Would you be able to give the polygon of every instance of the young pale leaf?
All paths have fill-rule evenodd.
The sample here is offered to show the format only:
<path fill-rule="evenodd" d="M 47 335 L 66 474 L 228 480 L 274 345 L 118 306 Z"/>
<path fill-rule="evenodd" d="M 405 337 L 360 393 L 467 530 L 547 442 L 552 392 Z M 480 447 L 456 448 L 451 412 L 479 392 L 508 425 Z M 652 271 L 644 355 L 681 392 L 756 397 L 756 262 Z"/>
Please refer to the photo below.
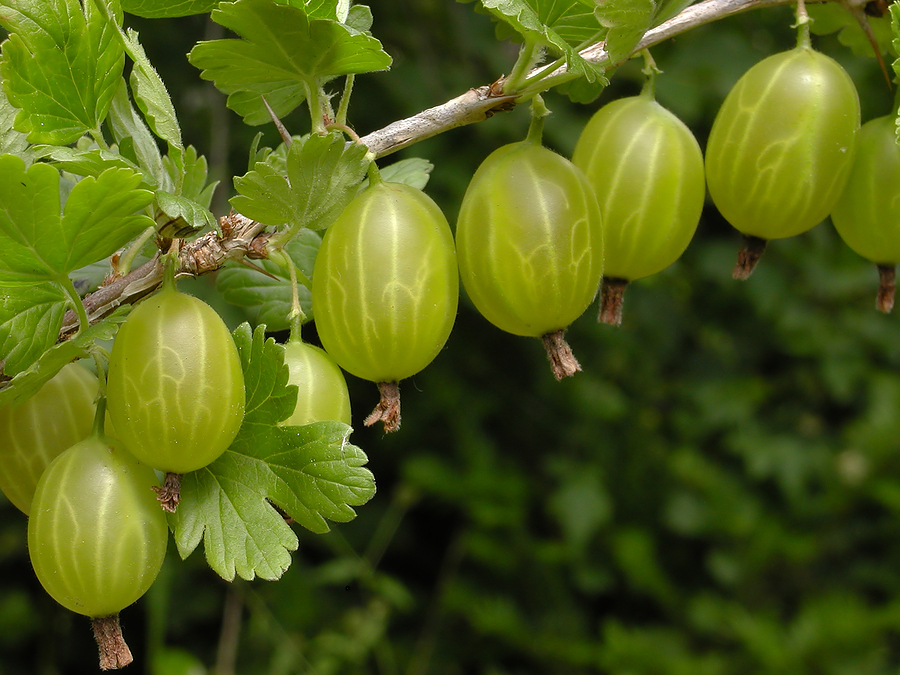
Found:
<path fill-rule="evenodd" d="M 56 280 L 72 271 L 109 255 L 153 223 L 148 217 L 134 214 L 152 201 L 152 193 L 138 188 L 142 176 L 128 169 L 110 168 L 96 177 L 85 178 L 74 186 L 68 196 L 62 217 L 60 217 L 60 178 L 57 170 L 46 164 L 34 164 L 26 171 L 24 163 L 18 156 L 7 155 L 0 157 L 0 285 L 11 286 L 28 285 L 50 280 Z"/>
<path fill-rule="evenodd" d="M 210 12 L 217 4 L 219 0 L 122 0 L 122 7 L 124 11 L 134 15 L 146 18 L 173 18 L 206 13 Z"/>
<path fill-rule="evenodd" d="M 425 188 L 430 178 L 434 165 L 427 160 L 420 158 L 407 158 L 396 162 L 379 169 L 380 175 L 385 182 L 393 182 L 405 184 L 420 190 Z M 368 185 L 367 179 L 360 188 Z"/>
<path fill-rule="evenodd" d="M 185 148 L 180 165 L 167 154 L 163 159 L 163 164 L 171 180 L 175 181 L 179 175 L 183 175 L 180 196 L 191 200 L 205 209 L 209 209 L 218 181 L 208 182 L 208 165 L 205 156 L 199 154 L 194 146 L 190 145 Z"/>
<path fill-rule="evenodd" d="M 116 141 L 120 146 L 130 141 L 131 152 L 137 165 L 143 170 L 145 181 L 152 188 L 170 190 L 174 189 L 174 182 L 170 180 L 163 167 L 163 161 L 156 141 L 140 114 L 133 107 L 129 99 L 125 81 L 122 80 L 112 101 L 108 118 L 108 124 Z"/>
<path fill-rule="evenodd" d="M 651 27 L 656 9 L 656 0 L 606 0 L 598 5 L 597 16 L 600 23 L 609 29 L 606 38 L 606 47 L 610 64 L 614 66 L 627 59 L 647 30 Z"/>
<path fill-rule="evenodd" d="M 184 150 L 180 127 L 171 99 L 164 84 L 148 59 L 139 41 L 137 32 L 129 28 L 126 34 L 119 33 L 124 42 L 126 51 L 134 63 L 130 81 L 133 95 L 148 124 L 156 136 L 167 142 L 171 149 Z"/>
<path fill-rule="evenodd" d="M 869 57 L 873 56 L 873 47 L 856 17 L 841 5 L 816 6 L 811 4 L 808 9 L 811 20 L 810 25 L 811 32 L 817 35 L 827 35 L 838 31 L 838 42 L 850 48 L 856 56 Z M 878 17 L 866 15 L 866 19 L 871 29 L 878 46 L 879 53 L 884 54 L 890 53 L 893 39 L 890 17 L 886 16 Z"/>
<path fill-rule="evenodd" d="M 217 221 L 209 209 L 187 198 L 170 194 L 159 190 L 156 194 L 156 203 L 158 207 L 157 223 L 159 233 L 163 236 L 173 238 L 182 238 L 196 233 L 207 228 L 215 230 L 217 226 Z"/>
<path fill-rule="evenodd" d="M 329 226 L 352 198 L 368 167 L 365 145 L 346 143 L 341 133 L 314 135 L 293 142 L 287 155 L 287 177 L 281 175 L 273 166 L 277 153 L 270 155 L 266 163 L 258 164 L 255 169 L 242 177 L 235 177 L 235 186 L 240 194 L 230 200 L 236 210 L 246 216 L 267 224 L 321 230 Z"/>
<path fill-rule="evenodd" d="M 484 0 L 480 3 L 494 16 L 503 21 L 525 38 L 534 40 L 554 53 L 565 57 L 569 71 L 584 77 L 590 82 L 606 81 L 603 68 L 585 61 L 578 53 L 577 48 L 582 43 L 599 39 L 604 32 L 590 8 L 581 0 Z"/>
<path fill-rule="evenodd" d="M 279 331 L 289 328 L 288 316 L 291 309 L 291 287 L 288 272 L 269 260 L 256 261 L 270 276 L 248 267 L 234 265 L 221 270 L 216 276 L 216 287 L 228 303 L 257 310 L 256 324 L 266 324 L 270 331 Z M 321 235 L 309 230 L 303 230 L 283 248 L 301 271 L 309 278 L 312 274 L 316 254 L 321 244 Z M 311 294 L 307 287 L 301 285 L 298 290 L 301 308 L 309 321 L 312 317 Z"/>
<path fill-rule="evenodd" d="M 313 532 L 328 532 L 327 519 L 345 523 L 356 515 L 351 507 L 363 504 L 373 496 L 375 489 L 372 473 L 363 467 L 368 460 L 360 449 L 346 442 L 351 428 L 339 422 L 323 422 L 299 428 L 275 426 L 291 413 L 296 399 L 296 388 L 287 384 L 287 370 L 283 362 L 283 347 L 266 338 L 264 325 L 252 333 L 245 323 L 234 332 L 245 371 L 247 410 L 242 428 L 231 447 L 210 466 L 183 476 L 180 507 L 170 518 L 180 556 L 187 557 L 203 539 L 207 562 L 222 577 L 231 581 L 236 575 L 248 580 L 258 577 L 271 580 L 279 578 L 291 563 L 290 552 L 297 548 L 298 539 L 274 506 Z"/>
<path fill-rule="evenodd" d="M 34 157 L 25 134 L 14 129 L 13 125 L 17 110 L 9 102 L 2 86 L 0 86 L 0 154 L 10 154 L 20 156 L 29 166 Z"/>
<path fill-rule="evenodd" d="M 44 352 L 56 343 L 68 303 L 68 297 L 64 290 L 56 283 L 50 282 L 12 290 L 0 288 L 0 357 L 3 361 L 3 373 L 8 376 L 15 375 L 31 366 Z"/>
<path fill-rule="evenodd" d="M 72 338 L 57 344 L 43 353 L 37 361 L 0 387 L 0 407 L 19 403 L 36 393 L 42 385 L 58 373 L 61 368 L 74 360 L 88 356 L 94 343 L 112 339 L 130 311 L 130 305 L 118 308 L 109 316 L 81 331 Z"/>
<path fill-rule="evenodd" d="M 652 24 L 654 26 L 661 24 L 676 16 L 693 3 L 693 0 L 662 0 L 656 3 Z"/>
<path fill-rule="evenodd" d="M 16 129 L 28 134 L 29 142 L 65 145 L 75 141 L 88 131 L 97 131 L 106 115 L 124 66 L 123 50 L 116 40 L 114 30 L 98 12 L 93 2 L 84 2 L 84 7 L 76 0 L 0 0 L 0 22 L 11 34 L 3 45 L 0 72 L 11 104 L 20 110 L 15 119 Z"/>
<path fill-rule="evenodd" d="M 212 13 L 213 20 L 238 34 L 243 39 L 224 39 L 202 42 L 196 45 L 189 54 L 190 63 L 202 70 L 201 77 L 211 81 L 228 96 L 227 105 L 241 115 L 249 126 L 271 122 L 271 118 L 262 100 L 263 95 L 277 116 L 283 117 L 304 101 L 308 90 L 316 91 L 324 82 L 339 76 L 387 69 L 392 61 L 378 40 L 330 19 L 310 18 L 304 9 L 267 0 L 238 0 L 222 3 Z"/>
<path fill-rule="evenodd" d="M 44 145 L 33 146 L 35 158 L 44 160 L 54 165 L 59 169 L 80 176 L 98 176 L 104 171 L 111 168 L 120 168 L 127 169 L 137 172 L 140 168 L 120 154 L 106 150 L 95 148 L 88 150 L 80 150 L 66 146 Z"/>

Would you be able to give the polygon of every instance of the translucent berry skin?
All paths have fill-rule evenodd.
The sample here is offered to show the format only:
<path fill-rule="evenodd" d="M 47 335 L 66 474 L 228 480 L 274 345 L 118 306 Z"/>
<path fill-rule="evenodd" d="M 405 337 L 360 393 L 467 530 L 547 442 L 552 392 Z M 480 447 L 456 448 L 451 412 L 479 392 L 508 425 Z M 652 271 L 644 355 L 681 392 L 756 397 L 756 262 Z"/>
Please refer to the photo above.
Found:
<path fill-rule="evenodd" d="M 457 224 L 456 239 L 461 278 L 465 289 L 478 311 L 490 322 L 504 331 L 521 336 L 539 337 L 565 328 L 582 314 L 595 297 L 603 272 L 603 237 L 600 212 L 592 189 L 582 171 L 563 156 L 528 140 L 501 147 L 490 154 L 475 172 L 462 201 Z"/>
<path fill-rule="evenodd" d="M 65 366 L 34 395 L 19 405 L 0 408 L 0 489 L 13 504 L 25 514 L 29 514 L 36 485 L 42 473 L 52 460 L 69 447 L 86 438 L 91 433 L 98 390 L 98 380 L 94 374 L 77 362 Z"/>
<path fill-rule="evenodd" d="M 291 341 L 284 345 L 285 355 L 285 363 L 289 369 L 289 383 L 298 386 L 298 397 L 296 406 L 292 415 L 281 423 L 282 426 L 301 426 L 321 421 L 339 421 L 349 425 L 351 421 L 351 411 L 349 394 L 346 382 L 340 369 L 327 353 L 319 347 L 298 341 Z"/>
<path fill-rule="evenodd" d="M 437 356 L 449 337 L 457 312 L 459 284 L 453 237 L 446 219 L 435 202 L 418 189 L 400 183 L 376 182 L 357 195 L 338 218 L 326 231 L 314 265 L 312 300 L 316 326 L 323 347 L 339 366 L 356 377 L 375 382 L 396 382 L 420 372 Z"/>
<path fill-rule="evenodd" d="M 877 264 L 892 265 L 900 262 L 900 172 L 900 148 L 897 144 L 893 115 L 872 119 L 860 128 L 857 152 L 847 185 L 831 214 L 832 222 L 845 243 L 859 255 Z"/>
<path fill-rule="evenodd" d="M 155 580 L 165 557 L 168 532 L 166 518 L 151 487 L 159 484 L 153 470 L 141 464 L 116 440 L 91 436 L 68 449 L 51 462 L 38 483 L 28 524 L 28 546 L 32 565 L 41 584 L 54 599 L 69 610 L 94 618 L 112 616 L 141 597 Z"/>
<path fill-rule="evenodd" d="M 573 155 L 573 163 L 584 171 L 596 194 L 603 222 L 605 259 L 604 272 L 606 277 L 631 281 L 657 273 L 670 265 L 684 252 L 696 231 L 706 194 L 703 157 L 699 144 L 685 124 L 646 93 L 638 96 L 619 99 L 604 106 L 592 116 L 579 137 Z"/>
<path fill-rule="evenodd" d="M 706 178 L 711 198 L 723 216 L 743 234 L 769 240 L 792 236 L 810 229 L 828 216 L 842 192 L 852 165 L 860 119 L 858 95 L 850 77 L 836 61 L 808 47 L 799 46 L 791 50 L 770 56 L 757 64 L 741 77 L 726 98 L 714 121 L 706 148 Z"/>
<path fill-rule="evenodd" d="M 245 403 L 244 380 L 238 352 L 228 328 L 214 310 L 201 300 L 166 286 L 161 291 L 140 303 L 121 326 L 114 342 L 108 370 L 108 410 L 116 435 L 141 462 L 165 472 L 184 473 L 204 467 L 220 456 L 232 442 L 242 423 Z"/>

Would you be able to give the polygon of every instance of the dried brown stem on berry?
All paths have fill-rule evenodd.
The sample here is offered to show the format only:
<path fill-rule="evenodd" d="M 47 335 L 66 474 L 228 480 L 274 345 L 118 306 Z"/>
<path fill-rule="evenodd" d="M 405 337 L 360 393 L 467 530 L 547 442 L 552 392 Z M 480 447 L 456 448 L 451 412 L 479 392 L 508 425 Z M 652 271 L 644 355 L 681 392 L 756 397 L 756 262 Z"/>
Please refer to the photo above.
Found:
<path fill-rule="evenodd" d="M 182 474 L 170 472 L 166 474 L 164 482 L 161 487 L 152 487 L 157 494 L 157 498 L 163 510 L 173 514 L 180 500 L 180 491 L 182 478 Z"/>
<path fill-rule="evenodd" d="M 878 265 L 877 268 L 879 273 L 880 283 L 876 301 L 876 308 L 880 311 L 886 313 L 890 313 L 893 309 L 896 286 L 895 278 L 896 274 L 896 265 Z"/>
<path fill-rule="evenodd" d="M 742 248 L 740 249 L 737 262 L 733 272 L 733 278 L 739 280 L 746 280 L 754 270 L 767 245 L 767 240 L 762 238 L 750 235 L 744 235 Z"/>
<path fill-rule="evenodd" d="M 629 281 L 621 278 L 609 278 L 604 276 L 602 281 L 601 292 L 600 312 L 598 317 L 598 321 L 604 323 L 617 326 L 621 324 L 622 320 L 622 311 L 624 299 L 624 294 Z"/>
<path fill-rule="evenodd" d="M 400 395 L 398 382 L 379 382 L 378 386 L 381 398 L 378 404 L 372 412 L 364 421 L 365 426 L 371 426 L 382 420 L 385 433 L 393 432 L 399 429 L 401 421 L 400 404 Z"/>
<path fill-rule="evenodd" d="M 548 356 L 553 373 L 557 380 L 561 380 L 565 377 L 571 376 L 580 371 L 582 367 L 574 356 L 570 347 L 564 338 L 564 330 L 560 330 L 555 332 L 546 334 L 541 337 Z"/>
<path fill-rule="evenodd" d="M 118 614 L 111 616 L 92 619 L 93 632 L 98 646 L 100 670 L 109 670 L 121 668 L 133 662 L 133 658 L 131 652 L 125 641 L 121 631 Z"/>

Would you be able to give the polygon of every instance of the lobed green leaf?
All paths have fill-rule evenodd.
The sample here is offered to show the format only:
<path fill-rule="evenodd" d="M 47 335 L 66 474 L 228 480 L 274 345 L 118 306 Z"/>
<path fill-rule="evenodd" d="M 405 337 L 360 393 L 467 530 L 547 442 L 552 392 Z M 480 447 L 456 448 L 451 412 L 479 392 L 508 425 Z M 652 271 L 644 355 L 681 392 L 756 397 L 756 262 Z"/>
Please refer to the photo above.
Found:
<path fill-rule="evenodd" d="M 0 0 L 0 22 L 11 34 L 3 46 L 0 71 L 10 103 L 20 110 L 15 119 L 15 128 L 28 135 L 29 142 L 65 145 L 75 141 L 88 131 L 98 132 L 107 112 L 124 68 L 124 52 L 114 37 L 116 28 L 100 14 L 93 2 L 80 3 L 76 0 Z M 121 21 L 121 12 L 114 6 L 110 11 L 114 21 Z"/>
<path fill-rule="evenodd" d="M 200 42 L 189 53 L 189 61 L 202 71 L 201 77 L 211 81 L 228 96 L 227 105 L 240 114 L 250 126 L 272 121 L 261 97 L 266 99 L 277 116 L 283 117 L 303 102 L 308 90 L 317 90 L 324 82 L 339 76 L 387 69 L 392 61 L 377 39 L 332 19 L 310 17 L 305 8 L 262 0 L 238 0 L 222 3 L 211 14 L 213 20 L 238 34 L 243 39 L 224 39 Z"/>
<path fill-rule="evenodd" d="M 217 5 L 219 0 L 122 0 L 123 11 L 145 18 L 173 18 L 208 13 Z"/>
<path fill-rule="evenodd" d="M 2 86 L 0 86 L 0 155 L 7 154 L 16 155 L 26 161 L 26 165 L 30 165 L 33 155 L 25 134 L 14 129 L 14 120 L 18 110 L 10 104 Z"/>
<path fill-rule="evenodd" d="M 130 169 L 112 168 L 78 182 L 68 195 L 62 217 L 60 217 L 60 176 L 56 169 L 46 164 L 33 164 L 26 172 L 24 160 L 11 155 L 0 156 L 0 285 L 11 286 L 27 285 L 58 279 L 72 271 L 110 255 L 154 222 L 147 217 L 135 213 L 150 203 L 153 193 L 138 188 L 142 176 Z"/>
<path fill-rule="evenodd" d="M 568 70 L 573 73 L 584 77 L 590 82 L 606 82 L 603 67 L 588 62 L 579 55 L 578 48 L 583 43 L 599 40 L 605 31 L 594 15 L 593 4 L 580 0 L 480 0 L 482 6 L 492 15 L 527 40 L 531 40 L 565 58 Z"/>
<path fill-rule="evenodd" d="M 810 4 L 808 12 L 811 19 L 810 30 L 815 35 L 827 35 L 838 31 L 838 41 L 852 50 L 855 55 L 871 59 L 873 52 L 873 47 L 869 39 L 856 17 L 843 6 L 829 3 L 822 6 Z M 892 44 L 894 36 L 891 27 L 891 20 L 889 16 L 878 17 L 866 15 L 866 19 L 873 32 L 880 54 L 896 52 Z"/>
<path fill-rule="evenodd" d="M 127 157 L 141 168 L 146 182 L 152 188 L 174 190 L 174 182 L 164 168 L 161 154 L 157 143 L 142 116 L 134 109 L 128 96 L 127 86 L 122 79 L 111 104 L 108 119 L 108 124 L 113 136 L 120 147 L 120 153 Z"/>
<path fill-rule="evenodd" d="M 3 360 L 3 373 L 8 376 L 16 375 L 31 366 L 48 349 L 56 343 L 68 303 L 68 295 L 57 283 L 48 282 L 14 290 L 0 288 L 0 356 Z"/>
<path fill-rule="evenodd" d="M 207 228 L 216 229 L 217 223 L 216 219 L 208 208 L 188 198 L 159 190 L 155 195 L 159 213 L 157 217 L 158 231 L 163 236 L 173 238 L 181 238 L 189 236 Z"/>
<path fill-rule="evenodd" d="M 274 424 L 291 413 L 296 399 L 296 387 L 287 384 L 287 369 L 283 362 L 283 347 L 265 336 L 265 325 L 252 332 L 246 323 L 234 332 L 245 371 L 247 410 L 244 423 L 232 446 L 210 466 L 183 476 L 179 509 L 170 519 L 180 556 L 187 557 L 203 540 L 207 562 L 222 578 L 278 579 L 291 564 L 290 552 L 297 548 L 298 538 L 274 506 L 313 532 L 328 532 L 327 519 L 343 523 L 356 516 L 351 506 L 363 504 L 375 493 L 373 474 L 363 467 L 367 459 L 360 449 L 347 443 L 350 427 L 337 422 L 324 422 L 302 427 L 278 427 Z"/>
<path fill-rule="evenodd" d="M 234 208 L 245 216 L 272 225 L 284 225 L 296 229 L 304 228 L 320 230 L 330 225 L 352 198 L 369 165 L 366 155 L 367 149 L 361 144 L 347 143 L 339 132 L 323 135 L 312 135 L 292 143 L 287 155 L 285 177 L 276 167 L 277 153 L 272 153 L 267 160 L 243 176 L 235 178 L 235 186 L 240 194 L 230 200 Z"/>
<path fill-rule="evenodd" d="M 87 357 L 96 342 L 113 339 L 119 326 L 125 319 L 131 307 L 127 305 L 118 308 L 109 316 L 81 331 L 72 338 L 55 345 L 41 354 L 40 358 L 0 387 L 0 406 L 14 405 L 36 393 L 42 385 L 56 375 L 63 366 L 77 359 Z"/>
<path fill-rule="evenodd" d="M 609 64 L 616 65 L 630 56 L 635 47 L 652 24 L 657 7 L 656 0 L 605 0 L 596 10 L 597 19 L 601 24 L 609 29 L 606 38 L 606 50 L 609 56 Z"/>

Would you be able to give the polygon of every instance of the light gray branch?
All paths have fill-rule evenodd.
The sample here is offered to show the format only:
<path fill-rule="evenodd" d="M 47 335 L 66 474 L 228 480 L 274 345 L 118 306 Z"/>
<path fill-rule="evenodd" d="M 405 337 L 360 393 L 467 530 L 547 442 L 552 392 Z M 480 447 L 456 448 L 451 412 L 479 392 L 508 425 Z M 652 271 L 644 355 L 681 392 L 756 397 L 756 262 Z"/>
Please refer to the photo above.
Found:
<path fill-rule="evenodd" d="M 426 110 L 406 119 L 400 120 L 362 137 L 361 141 L 378 157 L 383 157 L 418 142 L 456 128 L 485 120 L 497 112 L 511 109 L 515 103 L 516 97 L 499 95 L 503 83 L 502 79 L 491 85 L 482 86 L 468 91 L 460 96 L 438 106 Z M 731 15 L 763 7 L 790 4 L 794 0 L 705 0 L 687 8 L 675 17 L 648 31 L 633 52 L 633 54 L 697 27 Z M 584 49 L 580 54 L 590 63 L 602 63 L 609 60 L 604 41 Z M 565 66 L 551 73 L 550 77 L 557 78 L 565 74 Z M 540 66 L 531 73 L 541 71 Z"/>
<path fill-rule="evenodd" d="M 502 79 L 492 84 L 472 89 L 458 97 L 406 119 L 395 122 L 362 138 L 362 142 L 380 158 L 415 143 L 456 128 L 485 120 L 494 114 L 514 107 L 517 96 L 502 95 Z M 266 256 L 266 227 L 237 214 L 222 217 L 223 237 L 211 233 L 183 245 L 178 273 L 195 276 L 214 271 L 222 266 L 228 259 L 261 258 Z M 694 28 L 734 14 L 762 7 L 787 4 L 795 0 L 705 0 L 689 7 L 672 19 L 648 31 L 633 52 L 639 51 Z M 135 302 L 156 288 L 162 280 L 162 267 L 157 260 L 153 260 L 126 276 L 113 279 L 85 298 L 84 303 L 92 323 L 101 319 L 120 305 Z M 581 51 L 584 58 L 593 63 L 601 63 L 609 59 L 603 42 Z M 75 314 L 70 312 L 66 317 L 60 337 L 64 339 L 76 329 Z M 552 73 L 553 78 L 565 78 L 565 67 Z M 845 4 L 865 0 L 844 0 Z"/>

